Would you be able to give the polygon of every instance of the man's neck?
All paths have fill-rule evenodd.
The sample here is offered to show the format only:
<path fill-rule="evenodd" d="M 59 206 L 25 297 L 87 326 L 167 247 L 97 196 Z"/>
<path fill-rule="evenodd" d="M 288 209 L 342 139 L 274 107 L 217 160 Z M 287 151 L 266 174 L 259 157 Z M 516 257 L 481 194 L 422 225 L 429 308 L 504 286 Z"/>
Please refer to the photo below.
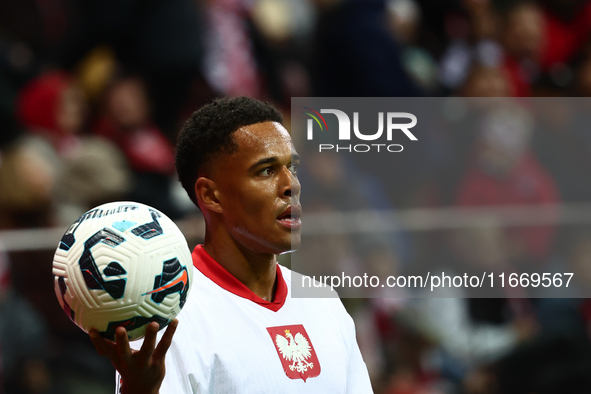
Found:
<path fill-rule="evenodd" d="M 223 267 L 231 274 L 258 296 L 268 301 L 273 301 L 276 285 L 276 256 L 273 254 L 258 254 L 248 250 L 234 242 L 216 242 L 206 235 L 204 245 L 204 249 Z"/>

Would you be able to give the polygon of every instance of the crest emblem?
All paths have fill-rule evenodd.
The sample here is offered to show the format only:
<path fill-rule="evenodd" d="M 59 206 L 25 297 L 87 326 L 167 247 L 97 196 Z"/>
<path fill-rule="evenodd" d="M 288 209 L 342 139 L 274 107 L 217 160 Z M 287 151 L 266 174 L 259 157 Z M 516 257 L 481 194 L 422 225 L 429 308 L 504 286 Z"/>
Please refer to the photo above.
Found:
<path fill-rule="evenodd" d="M 287 376 L 292 379 L 301 379 L 305 381 L 309 378 L 315 377 L 319 375 L 321 371 L 320 365 L 315 351 L 308 335 L 303 325 L 290 325 L 288 326 L 268 327 L 267 329 L 274 344 L 284 370 Z"/>

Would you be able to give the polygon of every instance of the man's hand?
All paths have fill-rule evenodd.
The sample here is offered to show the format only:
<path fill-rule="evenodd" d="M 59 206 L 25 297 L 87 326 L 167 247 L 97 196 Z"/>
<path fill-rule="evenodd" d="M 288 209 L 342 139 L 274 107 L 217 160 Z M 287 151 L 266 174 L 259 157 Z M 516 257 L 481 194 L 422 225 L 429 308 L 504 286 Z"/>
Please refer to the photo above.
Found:
<path fill-rule="evenodd" d="M 163 336 L 156 347 L 156 339 L 159 326 L 154 321 L 148 325 L 144 341 L 140 350 L 134 350 L 130 348 L 125 327 L 118 327 L 115 332 L 116 342 L 111 342 L 102 337 L 94 327 L 89 333 L 91 339 L 98 353 L 108 358 L 120 374 L 122 378 L 122 394 L 158 394 L 165 375 L 165 356 L 171 344 L 174 333 L 178 325 L 178 320 L 174 319 L 168 326 Z"/>

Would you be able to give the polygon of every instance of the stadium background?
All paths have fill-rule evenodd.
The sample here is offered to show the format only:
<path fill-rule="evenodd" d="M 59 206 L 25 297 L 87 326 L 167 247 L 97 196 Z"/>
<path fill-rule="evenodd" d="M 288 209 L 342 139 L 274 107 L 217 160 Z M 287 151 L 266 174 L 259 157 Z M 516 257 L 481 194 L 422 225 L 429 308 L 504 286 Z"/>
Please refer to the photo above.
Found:
<path fill-rule="evenodd" d="M 182 120 L 202 104 L 220 95 L 246 95 L 270 101 L 282 109 L 290 126 L 290 97 L 410 97 L 433 96 L 496 97 L 588 97 L 591 92 L 591 1 L 582 0 L 497 1 L 477 0 L 142 0 L 3 0 L 0 11 L 0 393 L 113 393 L 115 376 L 108 361 L 97 356 L 88 337 L 69 321 L 54 298 L 50 271 L 53 248 L 66 227 L 85 210 L 105 201 L 129 199 L 153 205 L 177 221 L 192 246 L 203 236 L 203 222 L 174 180 L 173 144 Z M 427 259 L 493 264 L 505 261 L 538 267 L 572 264 L 585 267 L 591 264 L 591 234 L 586 217 L 591 196 L 591 131 L 566 127 L 565 108 L 549 108 L 546 126 L 513 138 L 487 139 L 479 131 L 443 130 L 432 137 L 422 156 L 409 157 L 404 167 L 391 169 L 386 189 L 372 189 L 361 162 L 330 162 L 314 156 L 302 167 L 303 201 L 307 216 L 319 212 L 348 212 L 367 207 L 403 213 L 425 207 L 435 216 L 449 207 L 558 204 L 583 218 L 578 224 L 554 222 L 517 235 L 504 227 L 502 218 L 484 229 L 438 227 L 392 233 L 388 244 L 367 242 L 375 267 L 411 266 Z M 591 385 L 591 302 L 583 299 L 523 299 L 511 294 L 495 299 L 465 299 L 413 300 L 401 292 L 396 298 L 344 299 L 357 324 L 359 342 L 377 393 L 587 393 Z M 352 264 L 345 237 L 332 238 L 337 264 Z M 484 201 L 474 191 L 488 190 L 495 198 Z M 588 286 L 590 274 L 580 285 Z"/>

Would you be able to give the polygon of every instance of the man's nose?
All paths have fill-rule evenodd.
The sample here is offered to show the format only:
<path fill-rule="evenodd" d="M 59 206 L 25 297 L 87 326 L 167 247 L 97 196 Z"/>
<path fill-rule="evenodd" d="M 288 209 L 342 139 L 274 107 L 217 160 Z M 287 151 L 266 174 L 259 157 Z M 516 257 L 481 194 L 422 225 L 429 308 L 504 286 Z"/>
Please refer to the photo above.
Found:
<path fill-rule="evenodd" d="M 285 184 L 283 192 L 283 196 L 291 197 L 292 195 L 296 196 L 299 195 L 301 189 L 301 185 L 297 177 L 297 176 L 287 169 L 286 170 L 290 177 L 287 177 L 287 181 Z"/>

